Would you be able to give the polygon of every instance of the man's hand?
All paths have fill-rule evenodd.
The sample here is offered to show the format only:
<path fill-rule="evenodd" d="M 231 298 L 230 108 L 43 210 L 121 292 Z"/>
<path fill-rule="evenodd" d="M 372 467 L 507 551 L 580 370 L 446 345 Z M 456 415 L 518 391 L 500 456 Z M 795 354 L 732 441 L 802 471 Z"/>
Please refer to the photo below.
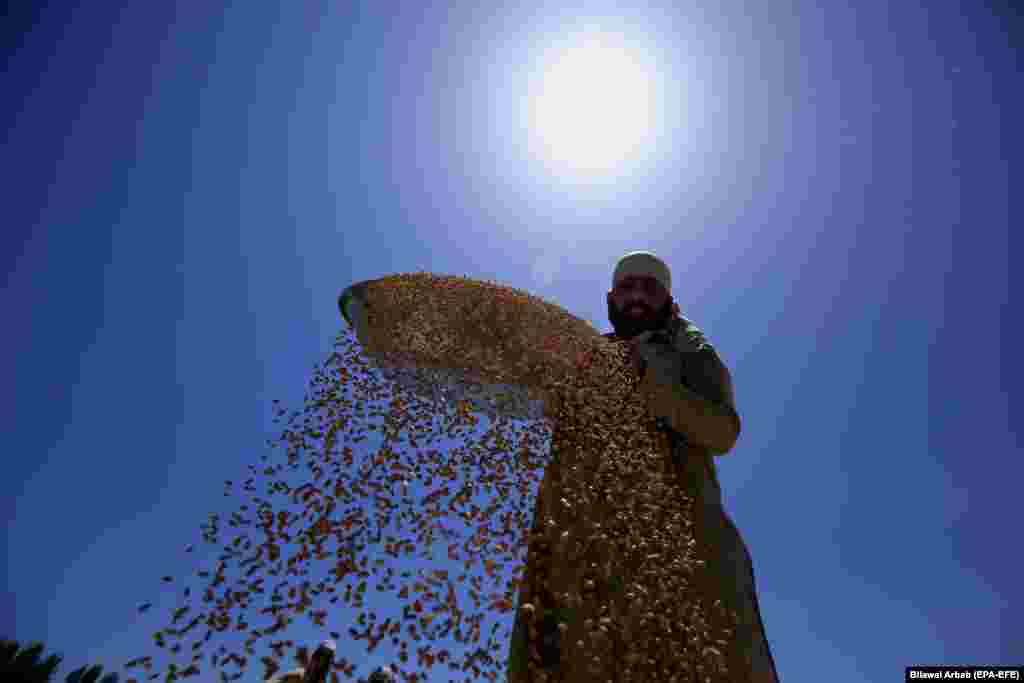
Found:
<path fill-rule="evenodd" d="M 645 349 L 642 345 L 646 344 L 657 331 L 650 330 L 639 334 L 630 339 L 626 340 L 628 345 L 627 350 L 627 363 L 633 367 L 638 374 L 642 376 L 647 364 L 651 359 L 652 355 L 657 355 L 654 349 L 648 347 Z M 673 304 L 672 313 L 673 318 L 677 320 L 681 317 L 678 304 Z"/>
<path fill-rule="evenodd" d="M 684 362 L 683 355 L 678 349 L 669 344 L 657 341 L 651 341 L 652 336 L 658 335 L 658 331 L 646 331 L 627 341 L 628 345 L 627 356 L 628 361 L 636 370 L 641 377 L 649 373 L 653 374 L 655 381 L 664 384 L 676 384 L 680 382 L 682 375 Z"/>
<path fill-rule="evenodd" d="M 643 353 L 641 345 L 645 344 L 653 335 L 655 331 L 646 331 L 627 340 L 627 363 L 631 365 L 639 376 L 643 374 L 646 364 L 646 360 Z"/>

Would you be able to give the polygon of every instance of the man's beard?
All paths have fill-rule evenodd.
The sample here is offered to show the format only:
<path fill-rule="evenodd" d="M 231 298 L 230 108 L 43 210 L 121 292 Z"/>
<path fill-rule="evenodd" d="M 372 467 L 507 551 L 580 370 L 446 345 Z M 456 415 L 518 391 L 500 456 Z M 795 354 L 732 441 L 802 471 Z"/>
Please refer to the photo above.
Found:
<path fill-rule="evenodd" d="M 662 329 L 666 326 L 671 316 L 674 301 L 670 295 L 662 307 L 652 314 L 639 317 L 634 317 L 624 312 L 618 311 L 612 301 L 608 301 L 608 312 L 609 320 L 617 337 L 625 339 L 629 339 L 645 331 Z"/>

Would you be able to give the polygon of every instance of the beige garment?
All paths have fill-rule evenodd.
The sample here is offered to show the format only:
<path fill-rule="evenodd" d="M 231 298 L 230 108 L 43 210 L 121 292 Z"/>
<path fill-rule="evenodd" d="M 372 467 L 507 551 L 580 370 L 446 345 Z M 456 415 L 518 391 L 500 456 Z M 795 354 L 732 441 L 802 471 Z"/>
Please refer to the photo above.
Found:
<path fill-rule="evenodd" d="M 696 433 L 687 438 L 667 428 L 665 418 L 650 427 L 661 436 L 661 458 L 652 458 L 633 474 L 638 478 L 666 477 L 668 491 L 657 503 L 657 521 L 647 528 L 652 547 L 660 547 L 663 556 L 656 559 L 628 556 L 612 546 L 593 551 L 582 563 L 566 561 L 567 555 L 543 540 L 531 542 L 517 607 L 530 603 L 536 616 L 532 627 L 518 609 L 508 667 L 509 683 L 533 683 L 542 679 L 533 674 L 543 669 L 549 682 L 622 681 L 624 653 L 637 651 L 638 634 L 613 628 L 596 642 L 591 642 L 583 622 L 611 615 L 620 624 L 629 613 L 628 590 L 660 595 L 666 613 L 691 614 L 698 610 L 711 625 L 709 634 L 727 642 L 722 654 L 730 673 L 711 680 L 745 683 L 779 683 L 760 617 L 750 555 L 737 529 L 725 513 L 711 451 L 696 445 Z M 578 433 L 586 425 L 557 424 L 552 442 L 552 457 L 538 493 L 533 532 L 540 535 L 548 525 L 560 530 L 579 525 L 581 516 L 608 529 L 610 507 L 597 504 L 570 514 L 560 503 L 572 487 L 592 487 L 597 455 L 584 456 Z M 730 386 L 708 382 L 722 376 L 720 360 L 693 325 L 683 318 L 669 331 L 682 358 L 684 384 L 736 415 Z M 693 673 L 681 670 L 684 661 L 712 667 L 716 657 L 687 650 L 688 636 L 670 627 L 650 636 L 661 639 L 644 654 L 657 670 L 676 669 L 684 681 Z M 685 556 L 704 559 L 706 570 L 686 579 L 648 580 L 664 571 L 645 576 L 645 563 L 683 560 Z M 682 407 L 672 404 L 671 392 L 655 390 L 654 383 L 665 384 L 669 379 L 649 372 L 639 388 L 663 404 L 649 404 L 654 414 L 682 419 Z M 696 529 L 693 548 L 672 547 L 662 532 L 683 515 L 693 519 Z M 574 608 L 560 596 L 577 590 L 589 578 L 594 584 L 585 601 Z M 588 575 L 589 562 L 607 566 L 612 571 Z M 530 657 L 539 665 L 531 674 Z M 566 624 L 564 634 L 557 629 L 558 622 Z M 734 636 L 724 629 L 735 628 Z"/>

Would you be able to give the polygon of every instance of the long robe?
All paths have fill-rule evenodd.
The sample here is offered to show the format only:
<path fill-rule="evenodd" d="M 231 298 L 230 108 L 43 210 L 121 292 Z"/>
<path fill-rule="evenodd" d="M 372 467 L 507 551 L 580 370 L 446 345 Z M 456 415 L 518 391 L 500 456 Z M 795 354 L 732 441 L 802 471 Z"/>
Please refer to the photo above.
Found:
<path fill-rule="evenodd" d="M 664 438 L 663 456 L 675 484 L 696 500 L 692 512 L 706 567 L 699 592 L 707 597 L 707 605 L 719 600 L 736 614 L 735 634 L 728 637 L 731 665 L 726 680 L 747 683 L 779 683 L 760 613 L 751 557 L 737 528 L 724 509 L 713 457 L 724 454 L 731 446 L 720 446 L 718 453 L 706 446 L 708 429 L 687 415 L 683 393 L 692 401 L 695 395 L 712 403 L 719 415 L 732 414 L 738 436 L 739 426 L 729 375 L 717 353 L 691 321 L 678 316 L 662 332 L 663 338 L 680 357 L 680 377 L 663 377 L 655 366 L 649 368 L 639 386 Z M 532 629 L 521 610 L 517 610 L 508 668 L 509 683 L 525 683 L 539 680 L 531 675 L 527 662 L 531 656 L 539 660 L 548 681 L 620 681 L 621 655 L 629 647 L 606 640 L 603 651 L 588 650 L 587 662 L 578 661 L 580 649 L 570 647 L 571 656 L 561 651 L 584 636 L 581 621 L 587 618 L 596 620 L 600 615 L 566 605 L 557 595 L 571 587 L 565 577 L 570 572 L 559 567 L 549 543 L 531 541 L 519 598 L 519 607 L 529 601 L 536 609 Z M 566 451 L 572 441 L 568 432 L 581 427 L 557 422 L 552 439 L 552 457 L 539 490 L 533 532 L 540 535 L 544 523 L 569 524 L 564 515 L 562 496 L 568 463 L 587 465 Z M 623 584 L 621 576 L 612 575 L 606 585 L 598 579 L 594 596 L 608 605 L 618 599 L 621 610 L 628 610 L 628 601 L 622 601 Z M 591 559 L 624 566 L 622 556 L 612 560 L 599 554 Z M 595 507 L 588 514 L 601 517 L 602 511 Z M 560 621 L 568 627 L 564 633 L 557 628 Z M 650 654 L 654 659 L 672 655 Z M 616 342 L 614 333 L 603 336 Z M 690 680 L 686 673 L 677 680 Z M 652 472 L 662 465 L 652 463 Z M 663 507 L 674 504 L 670 497 Z"/>

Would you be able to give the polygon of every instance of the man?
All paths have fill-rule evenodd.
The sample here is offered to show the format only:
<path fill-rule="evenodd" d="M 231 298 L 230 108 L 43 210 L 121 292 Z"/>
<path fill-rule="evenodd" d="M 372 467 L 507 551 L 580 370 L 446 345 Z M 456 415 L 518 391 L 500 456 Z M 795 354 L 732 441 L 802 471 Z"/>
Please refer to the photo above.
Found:
<path fill-rule="evenodd" d="M 749 683 L 779 683 L 758 607 L 751 558 L 738 531 L 724 510 L 713 458 L 730 452 L 740 432 L 740 420 L 736 411 L 730 373 L 700 330 L 681 315 L 671 295 L 671 273 L 665 262 L 649 252 L 632 252 L 621 258 L 614 271 L 611 290 L 607 294 L 608 315 L 614 331 L 603 336 L 609 340 L 626 342 L 629 362 L 642 378 L 638 389 L 643 393 L 649 411 L 669 437 L 671 452 L 666 454 L 680 464 L 698 501 L 698 528 L 713 548 L 709 568 L 722 580 L 727 601 L 738 611 L 739 623 L 735 636 L 749 663 Z M 539 626 L 540 642 L 536 643 L 544 668 L 557 671 L 560 654 L 560 637 L 555 616 L 547 614 Z M 527 630 L 521 616 L 517 614 L 509 666 L 510 681 L 526 680 Z"/>
<path fill-rule="evenodd" d="M 298 668 L 269 679 L 268 683 L 325 683 L 334 660 L 336 645 L 331 639 L 320 644 L 311 657 L 306 668 Z"/>

